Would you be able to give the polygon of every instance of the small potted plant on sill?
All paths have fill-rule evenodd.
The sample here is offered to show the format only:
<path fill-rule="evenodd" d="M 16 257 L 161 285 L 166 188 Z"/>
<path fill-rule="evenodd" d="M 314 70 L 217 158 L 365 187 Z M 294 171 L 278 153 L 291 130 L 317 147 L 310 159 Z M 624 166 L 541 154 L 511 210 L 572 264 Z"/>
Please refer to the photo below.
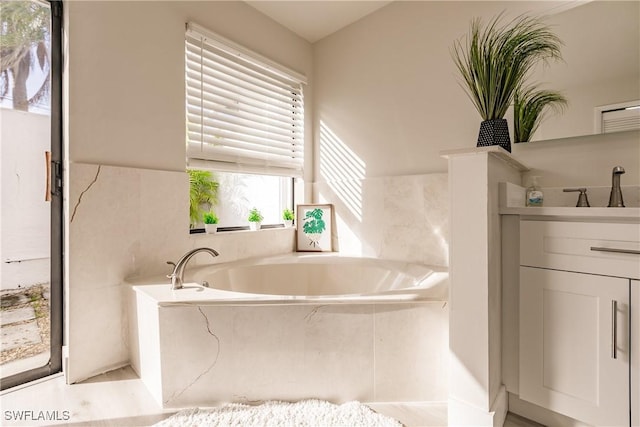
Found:
<path fill-rule="evenodd" d="M 285 208 L 282 213 L 282 217 L 284 221 L 284 226 L 287 227 L 292 227 L 293 222 L 294 218 L 294 213 L 291 209 Z"/>
<path fill-rule="evenodd" d="M 203 221 L 205 226 L 205 230 L 207 234 L 213 234 L 217 232 L 217 225 L 219 221 L 219 219 L 213 211 L 209 211 L 211 212 L 205 212 L 203 215 Z"/>
<path fill-rule="evenodd" d="M 250 210 L 248 218 L 250 229 L 250 230 L 257 231 L 255 230 L 260 230 L 263 217 L 259 210 L 256 208 L 254 208 Z"/>

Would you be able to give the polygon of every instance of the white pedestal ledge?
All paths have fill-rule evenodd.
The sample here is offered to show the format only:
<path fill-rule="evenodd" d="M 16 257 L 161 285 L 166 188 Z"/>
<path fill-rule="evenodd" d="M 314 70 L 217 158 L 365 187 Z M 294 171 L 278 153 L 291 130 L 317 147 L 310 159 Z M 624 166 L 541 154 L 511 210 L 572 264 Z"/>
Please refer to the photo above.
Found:
<path fill-rule="evenodd" d="M 448 151 L 441 153 L 449 162 L 450 216 L 450 245 L 449 258 L 450 272 L 449 367 L 450 371 L 449 398 L 449 426 L 502 426 L 508 406 L 505 388 L 502 383 L 501 362 L 501 297 L 501 244 L 498 182 L 509 182 L 520 185 L 522 172 L 528 170 L 502 148 L 497 146 Z"/>

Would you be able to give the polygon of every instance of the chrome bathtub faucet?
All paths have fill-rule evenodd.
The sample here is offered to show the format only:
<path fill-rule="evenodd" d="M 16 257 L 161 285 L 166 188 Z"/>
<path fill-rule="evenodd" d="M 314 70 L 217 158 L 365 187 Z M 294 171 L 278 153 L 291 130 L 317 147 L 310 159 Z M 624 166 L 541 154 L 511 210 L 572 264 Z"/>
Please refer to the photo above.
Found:
<path fill-rule="evenodd" d="M 174 266 L 173 272 L 169 275 L 167 275 L 167 278 L 171 279 L 172 290 L 175 290 L 183 288 L 184 270 L 189 260 L 196 254 L 200 252 L 204 252 L 208 253 L 213 257 L 220 255 L 216 250 L 209 248 L 203 247 L 194 249 L 188 252 L 179 259 L 177 263 L 166 262 Z"/>

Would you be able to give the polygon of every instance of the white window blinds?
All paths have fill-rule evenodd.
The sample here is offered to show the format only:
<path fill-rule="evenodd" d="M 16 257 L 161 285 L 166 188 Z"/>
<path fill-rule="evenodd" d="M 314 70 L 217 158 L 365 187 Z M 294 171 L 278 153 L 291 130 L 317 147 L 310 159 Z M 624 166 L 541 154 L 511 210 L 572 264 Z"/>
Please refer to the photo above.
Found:
<path fill-rule="evenodd" d="M 187 119 L 187 158 L 189 167 L 207 167 L 220 170 L 302 177 L 303 158 L 304 120 L 302 85 L 306 82 L 304 77 L 194 24 L 188 23 L 186 34 L 186 97 Z"/>
<path fill-rule="evenodd" d="M 610 111 L 602 111 L 602 133 L 607 133 L 631 130 L 640 129 L 640 107 L 636 106 L 637 107 L 626 108 Z"/>

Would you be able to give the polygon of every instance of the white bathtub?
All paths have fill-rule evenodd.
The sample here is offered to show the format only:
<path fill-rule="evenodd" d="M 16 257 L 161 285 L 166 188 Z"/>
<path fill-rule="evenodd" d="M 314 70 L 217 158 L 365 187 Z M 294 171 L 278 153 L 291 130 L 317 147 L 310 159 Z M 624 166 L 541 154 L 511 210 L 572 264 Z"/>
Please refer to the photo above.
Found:
<path fill-rule="evenodd" d="M 448 395 L 447 371 L 448 339 L 447 274 L 445 269 L 407 263 L 338 256 L 334 254 L 294 254 L 282 256 L 187 268 L 184 288 L 174 291 L 165 277 L 130 283 L 130 340 L 131 364 L 157 402 L 165 408 L 204 406 L 236 401 L 323 399 L 338 402 L 357 400 L 372 402 L 417 401 L 445 402 Z M 202 281 L 209 282 L 210 287 L 201 286 Z"/>
<path fill-rule="evenodd" d="M 431 266 L 370 258 L 347 257 L 334 254 L 291 254 L 282 256 L 246 260 L 192 268 L 187 267 L 184 289 L 172 290 L 168 283 L 157 283 L 134 286 L 135 290 L 147 294 L 160 305 L 183 304 L 265 304 L 394 302 L 423 300 L 446 301 L 448 273 L 445 269 Z"/>

